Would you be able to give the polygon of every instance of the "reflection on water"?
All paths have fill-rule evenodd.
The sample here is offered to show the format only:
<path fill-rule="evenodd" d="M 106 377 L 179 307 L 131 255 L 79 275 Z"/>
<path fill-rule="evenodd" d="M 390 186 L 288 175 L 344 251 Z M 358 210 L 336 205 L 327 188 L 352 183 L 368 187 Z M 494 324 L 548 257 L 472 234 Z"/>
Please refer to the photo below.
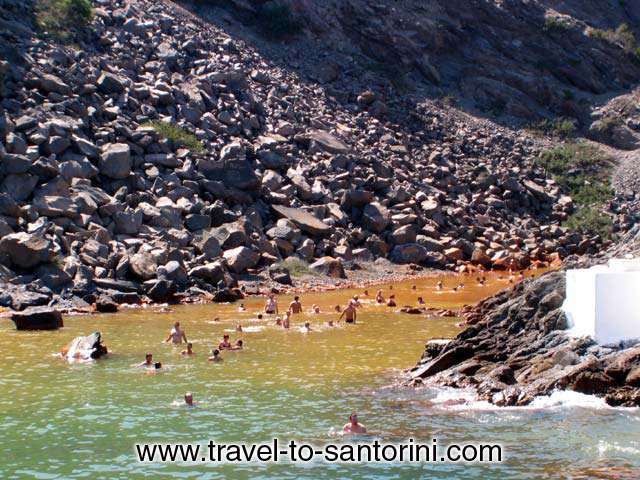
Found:
<path fill-rule="evenodd" d="M 135 310 L 121 314 L 65 318 L 66 328 L 55 332 L 16 332 L 10 322 L 0 322 L 0 351 L 4 354 L 0 384 L 1 478 L 275 478 L 535 478 L 637 478 L 640 461 L 640 414 L 637 410 L 609 409 L 600 402 L 564 394 L 532 408 L 499 410 L 480 404 L 465 407 L 445 405 L 447 395 L 460 396 L 463 392 L 406 389 L 388 386 L 419 358 L 426 338 L 454 336 L 459 330 L 454 318 L 433 318 L 395 313 L 395 309 L 372 303 L 377 287 L 369 287 L 369 297 L 362 297 L 362 291 L 339 291 L 301 296 L 305 312 L 316 303 L 323 313 L 295 315 L 290 331 L 275 326 L 272 317 L 256 320 L 264 299 L 246 299 L 247 312 L 238 313 L 237 305 L 175 306 L 170 314 L 155 313 L 155 309 Z M 384 441 L 402 441 L 410 437 L 427 441 L 436 436 L 441 445 L 456 442 L 492 442 L 504 444 L 506 461 L 503 465 L 294 465 L 242 466 L 137 464 L 132 445 L 138 442 L 267 442 L 276 437 L 320 444 L 333 440 L 351 411 L 356 411 L 371 433 Z M 437 278 L 410 282 L 381 287 L 386 297 L 394 292 L 399 307 L 414 304 L 421 295 L 431 307 L 452 308 L 476 301 L 509 284 L 488 274 L 488 285 L 476 286 L 473 277 L 444 277 L 444 290 L 436 290 Z M 69 364 L 51 356 L 75 336 L 101 330 L 106 344 L 113 352 L 108 359 L 86 365 Z M 345 303 L 356 292 L 365 303 L 354 326 L 327 327 L 327 320 L 337 318 L 332 306 Z M 245 342 L 244 352 L 223 352 L 223 363 L 207 362 L 207 355 L 225 331 Z M 180 355 L 181 348 L 161 343 L 175 320 L 180 320 L 196 353 L 192 358 Z M 131 366 L 142 361 L 147 350 L 165 367 L 158 373 L 150 374 Z M 199 406 L 189 409 L 178 406 L 185 392 L 192 391 Z M 297 328 L 309 320 L 314 331 L 304 334 Z M 466 286 L 454 293 L 450 289 L 461 282 Z M 281 310 L 292 299 L 279 298 Z M 241 322 L 243 333 L 233 331 Z"/>

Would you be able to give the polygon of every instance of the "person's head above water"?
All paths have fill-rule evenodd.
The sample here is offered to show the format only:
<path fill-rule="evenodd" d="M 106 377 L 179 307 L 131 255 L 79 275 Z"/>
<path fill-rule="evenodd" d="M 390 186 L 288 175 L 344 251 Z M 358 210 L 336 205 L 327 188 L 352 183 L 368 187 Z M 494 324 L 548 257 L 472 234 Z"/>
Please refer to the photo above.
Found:
<path fill-rule="evenodd" d="M 187 349 L 190 349 L 188 350 L 192 349 L 193 346 L 191 342 L 188 342 L 187 345 Z"/>
<path fill-rule="evenodd" d="M 310 326 L 310 322 L 306 321 L 308 322 L 305 322 L 304 326 L 306 327 L 304 328 L 309 328 Z"/>
<path fill-rule="evenodd" d="M 190 406 L 193 405 L 193 397 L 192 392 L 186 392 L 184 398 L 186 404 Z"/>
<path fill-rule="evenodd" d="M 240 339 L 236 341 L 236 345 L 240 347 L 244 346 L 243 345 L 243 341 Z"/>
<path fill-rule="evenodd" d="M 223 334 L 223 339 L 228 340 L 230 336 L 228 335 L 230 334 Z"/>
<path fill-rule="evenodd" d="M 299 300 L 299 296 L 295 296 L 294 299 L 294 301 L 298 302 Z"/>
<path fill-rule="evenodd" d="M 145 358 L 146 363 L 150 363 L 152 362 L 153 354 L 151 353 L 146 353 Z"/>
<path fill-rule="evenodd" d="M 176 329 L 180 327 L 180 321 L 179 323 L 178 321 L 174 323 L 174 328 L 176 328 Z"/>
<path fill-rule="evenodd" d="M 350 416 L 349 417 L 349 421 L 354 425 L 358 423 L 358 416 L 356 412 L 352 412 Z"/>
<path fill-rule="evenodd" d="M 264 316 L 260 313 L 258 313 L 257 316 L 258 319 L 262 319 L 263 317 Z"/>
<path fill-rule="evenodd" d="M 219 355 L 220 353 L 221 352 L 217 349 L 214 349 L 212 352 L 212 353 L 214 357 Z"/>

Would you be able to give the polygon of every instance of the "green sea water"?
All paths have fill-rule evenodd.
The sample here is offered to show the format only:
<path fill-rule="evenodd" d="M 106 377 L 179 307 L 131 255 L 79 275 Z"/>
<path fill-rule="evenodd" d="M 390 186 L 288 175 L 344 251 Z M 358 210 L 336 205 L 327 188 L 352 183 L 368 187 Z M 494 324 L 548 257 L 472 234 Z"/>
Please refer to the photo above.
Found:
<path fill-rule="evenodd" d="M 302 297 L 305 312 L 316 303 L 324 313 L 296 315 L 288 332 L 274 325 L 272 316 L 259 321 L 256 316 L 265 299 L 255 297 L 246 300 L 247 312 L 238 312 L 237 305 L 199 305 L 172 307 L 171 313 L 159 313 L 157 308 L 139 309 L 108 315 L 65 317 L 65 328 L 52 332 L 17 332 L 9 320 L 0 320 L 0 479 L 136 479 L 140 478 L 231 479 L 255 478 L 328 479 L 360 478 L 379 479 L 448 478 L 464 479 L 597 478 L 615 479 L 640 478 L 640 412 L 636 409 L 609 409 L 600 400 L 571 393 L 562 393 L 524 409 L 497 409 L 478 402 L 447 407 L 442 400 L 462 394 L 445 390 L 417 390 L 395 386 L 406 368 L 412 367 L 420 356 L 426 339 L 456 335 L 458 319 L 405 315 L 371 301 L 377 287 L 370 287 L 356 324 L 329 328 L 325 322 L 338 316 L 330 310 L 362 290 L 307 294 Z M 139 463 L 134 450 L 135 443 L 269 442 L 274 438 L 322 445 L 352 441 L 338 435 L 350 412 L 357 411 L 371 434 L 365 439 L 399 443 L 411 437 L 428 443 L 435 437 L 440 444 L 486 442 L 502 444 L 505 460 L 500 464 L 331 464 L 317 460 L 306 464 Z M 470 303 L 507 285 L 498 280 L 485 287 L 473 286 L 470 278 L 446 280 L 451 285 L 465 281 L 464 291 L 435 291 L 435 278 L 393 285 L 399 305 L 414 304 L 418 294 L 431 306 L 448 308 Z M 71 364 L 53 355 L 74 338 L 99 330 L 112 354 L 91 364 Z M 223 352 L 224 362 L 216 364 L 207 361 L 207 355 L 225 332 L 244 341 L 243 352 Z M 162 343 L 174 321 L 180 321 L 196 353 L 189 358 L 180 354 L 181 348 Z M 148 350 L 164 367 L 154 375 L 132 365 L 142 361 Z M 180 405 L 185 391 L 192 391 L 198 405 L 192 409 Z M 304 321 L 311 321 L 313 331 L 304 334 L 298 329 Z M 279 298 L 280 308 L 289 303 L 290 297 Z M 381 287 L 387 297 L 392 292 L 387 284 Z M 234 331 L 241 322 L 244 332 Z"/>

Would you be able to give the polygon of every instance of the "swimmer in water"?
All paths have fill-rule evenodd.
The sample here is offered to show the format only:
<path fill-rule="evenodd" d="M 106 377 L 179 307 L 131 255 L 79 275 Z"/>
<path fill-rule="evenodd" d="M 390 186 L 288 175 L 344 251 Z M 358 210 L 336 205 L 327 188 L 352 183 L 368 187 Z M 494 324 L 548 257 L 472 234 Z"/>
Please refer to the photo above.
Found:
<path fill-rule="evenodd" d="M 354 295 L 351 301 L 354 305 L 354 307 L 358 308 L 362 306 L 361 301 L 360 303 L 358 295 Z"/>
<path fill-rule="evenodd" d="M 301 313 L 303 308 L 301 303 L 299 300 L 299 296 L 295 296 L 293 301 L 291 302 L 289 306 L 289 310 L 292 314 L 296 314 Z"/>
<path fill-rule="evenodd" d="M 382 304 L 386 302 L 385 301 L 382 291 L 383 290 L 378 290 L 376 294 L 375 300 L 378 304 Z"/>
<path fill-rule="evenodd" d="M 228 333 L 223 335 L 223 339 L 219 344 L 218 349 L 221 350 L 229 350 L 233 347 L 229 341 L 229 337 Z"/>
<path fill-rule="evenodd" d="M 235 330 L 237 331 L 235 332 L 242 332 L 243 330 L 242 324 L 238 323 Z"/>
<path fill-rule="evenodd" d="M 390 295 L 389 299 L 387 303 L 387 306 L 390 307 L 396 307 L 397 305 L 395 301 L 395 295 Z"/>
<path fill-rule="evenodd" d="M 243 341 L 240 339 L 238 339 L 235 344 L 231 349 L 232 350 L 242 350 L 243 348 Z"/>
<path fill-rule="evenodd" d="M 443 283 L 442 281 L 438 281 L 436 285 L 437 290 L 442 290 L 443 288 Z"/>
<path fill-rule="evenodd" d="M 340 321 L 344 315 L 346 323 L 350 323 L 355 324 L 356 320 L 357 314 L 355 306 L 352 301 L 345 307 L 339 318 Z"/>
<path fill-rule="evenodd" d="M 246 309 L 243 303 L 242 302 L 238 308 L 238 312 L 245 312 L 246 310 Z"/>
<path fill-rule="evenodd" d="M 301 330 L 301 331 L 306 333 L 312 331 L 311 327 L 310 322 L 306 322 Z"/>
<path fill-rule="evenodd" d="M 282 325 L 282 320 L 280 316 L 277 316 L 275 320 L 275 325 L 280 326 Z"/>
<path fill-rule="evenodd" d="M 192 349 L 192 343 L 190 342 L 187 343 L 187 348 L 181 352 L 181 355 L 193 355 L 194 353 Z"/>
<path fill-rule="evenodd" d="M 258 313 L 257 315 L 257 319 L 260 320 L 264 319 L 263 318 L 263 317 L 262 313 Z"/>
<path fill-rule="evenodd" d="M 288 329 L 290 328 L 290 317 L 289 312 L 286 312 L 283 318 L 282 323 L 283 328 Z"/>
<path fill-rule="evenodd" d="M 458 289 L 463 289 L 465 285 L 463 284 L 465 283 L 461 283 L 458 285 Z"/>
<path fill-rule="evenodd" d="M 368 290 L 364 290 L 363 295 L 364 296 L 369 296 L 369 294 Z"/>
<path fill-rule="evenodd" d="M 417 288 L 417 286 L 416 285 L 412 285 L 412 290 L 416 290 Z"/>
<path fill-rule="evenodd" d="M 311 313 L 316 314 L 320 314 L 320 307 L 314 304 L 312 307 Z"/>
<path fill-rule="evenodd" d="M 340 305 L 336 305 L 334 308 L 334 310 L 338 313 L 342 312 L 340 311 L 342 310 Z"/>
<path fill-rule="evenodd" d="M 190 392 L 186 392 L 184 397 L 185 405 L 190 407 L 195 406 L 195 402 L 194 402 L 192 393 Z"/>
<path fill-rule="evenodd" d="M 358 422 L 358 418 L 357 413 L 353 412 L 349 417 L 349 422 L 343 426 L 343 433 L 348 434 L 365 434 L 367 431 L 364 425 L 363 425 Z"/>
<path fill-rule="evenodd" d="M 171 341 L 174 345 L 182 343 L 184 341 L 186 344 L 188 341 L 185 333 L 180 327 L 180 322 L 175 322 L 174 326 L 171 330 L 168 336 L 165 340 L 165 343 Z"/>
<path fill-rule="evenodd" d="M 327 325 L 330 327 L 335 327 L 333 320 L 328 320 Z"/>
<path fill-rule="evenodd" d="M 211 353 L 212 354 L 208 359 L 209 361 L 216 362 L 222 362 L 223 360 L 224 359 L 220 356 L 220 352 L 218 349 L 214 349 Z"/>
<path fill-rule="evenodd" d="M 219 317 L 215 317 L 213 320 L 214 322 L 218 322 L 220 320 Z"/>
<path fill-rule="evenodd" d="M 417 303 L 420 305 L 424 305 L 425 303 L 422 297 L 420 295 L 417 300 Z"/>
<path fill-rule="evenodd" d="M 152 353 L 147 353 L 145 356 L 145 360 L 135 366 L 139 367 L 151 367 L 154 365 L 153 362 L 153 357 Z"/>

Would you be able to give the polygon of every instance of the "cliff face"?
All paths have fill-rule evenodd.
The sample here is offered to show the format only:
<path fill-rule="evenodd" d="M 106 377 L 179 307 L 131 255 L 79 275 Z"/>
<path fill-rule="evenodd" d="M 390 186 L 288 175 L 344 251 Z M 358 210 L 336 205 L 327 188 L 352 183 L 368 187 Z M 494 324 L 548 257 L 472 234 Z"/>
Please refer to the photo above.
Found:
<path fill-rule="evenodd" d="M 527 405 L 537 396 L 550 394 L 554 389 L 565 389 L 602 396 L 611 405 L 640 406 L 640 347 L 622 348 L 607 348 L 596 345 L 590 338 L 571 339 L 565 334 L 566 319 L 560 307 L 565 297 L 564 271 L 556 271 L 522 283 L 480 303 L 465 315 L 468 327 L 443 348 L 428 343 L 423 357 L 412 373 L 414 384 L 442 385 L 475 388 L 481 399 L 500 405 Z M 607 255 L 614 256 L 638 251 L 638 233 L 626 237 L 624 249 L 619 247 Z M 580 267 L 604 261 L 607 257 L 581 262 Z"/>
<path fill-rule="evenodd" d="M 195 14 L 172 2 L 102 0 L 94 3 L 93 19 L 63 43 L 37 25 L 34 2 L 1 1 L 2 41 L 0 124 L 0 257 L 5 293 L 0 304 L 18 309 L 39 304 L 84 305 L 99 300 L 131 303 L 147 297 L 158 301 L 208 292 L 223 300 L 235 297 L 229 290 L 248 274 L 261 280 L 289 278 L 281 266 L 268 270 L 283 259 L 294 257 L 336 275 L 369 260 L 385 256 L 395 263 L 454 269 L 470 262 L 496 268 L 520 268 L 577 253 L 596 252 L 601 239 L 561 227 L 574 205 L 535 160 L 548 141 L 466 113 L 426 94 L 441 85 L 480 81 L 494 68 L 495 78 L 508 75 L 506 54 L 521 47 L 503 47 L 493 67 L 476 55 L 481 36 L 500 44 L 487 30 L 506 23 L 506 17 L 530 19 L 542 8 L 535 2 L 518 15 L 514 4 L 477 3 L 478 22 L 462 7 L 454 23 L 454 10 L 446 2 L 430 4 L 442 25 L 398 32 L 386 23 L 427 17 L 417 2 L 407 2 L 406 9 L 355 2 L 295 2 L 287 12 L 283 40 L 265 40 L 264 31 L 282 34 L 282 18 L 252 2 L 224 2 L 226 10 L 200 1 Z M 637 72 L 634 65 L 618 61 L 609 69 L 598 63 L 603 90 L 629 82 Z M 418 54 L 421 45 L 442 53 L 442 62 L 453 52 L 467 52 L 446 68 Z M 366 47 L 403 67 L 362 56 Z M 632 217 L 617 210 L 618 228 L 626 228 Z M 604 42 L 602 55 L 619 50 Z M 576 79 L 596 75 L 590 59 L 589 71 Z"/>

